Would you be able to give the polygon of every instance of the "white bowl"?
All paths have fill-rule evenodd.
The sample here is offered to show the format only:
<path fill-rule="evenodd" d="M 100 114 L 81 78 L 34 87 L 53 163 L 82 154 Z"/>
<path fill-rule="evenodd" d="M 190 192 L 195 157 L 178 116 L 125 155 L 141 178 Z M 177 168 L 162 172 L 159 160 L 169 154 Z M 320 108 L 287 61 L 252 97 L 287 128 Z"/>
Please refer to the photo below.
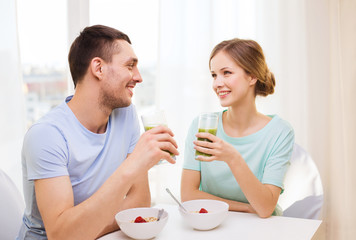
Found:
<path fill-rule="evenodd" d="M 183 207 L 188 211 L 186 213 L 182 208 L 178 207 L 180 212 L 183 217 L 184 221 L 188 223 L 192 228 L 199 230 L 209 230 L 214 228 L 221 224 L 227 216 L 228 214 L 229 205 L 224 202 L 216 200 L 204 199 L 200 199 L 196 200 L 187 201 L 182 203 Z M 201 208 L 207 209 L 208 213 L 199 213 Z"/>
<path fill-rule="evenodd" d="M 164 227 L 168 219 L 168 212 L 164 211 L 159 221 L 150 222 L 142 223 L 134 223 L 134 221 L 139 215 L 143 218 L 153 217 L 157 217 L 159 209 L 157 208 L 132 208 L 121 211 L 115 215 L 115 219 L 121 230 L 128 236 L 135 239 L 149 239 L 154 237 L 158 235 Z"/>

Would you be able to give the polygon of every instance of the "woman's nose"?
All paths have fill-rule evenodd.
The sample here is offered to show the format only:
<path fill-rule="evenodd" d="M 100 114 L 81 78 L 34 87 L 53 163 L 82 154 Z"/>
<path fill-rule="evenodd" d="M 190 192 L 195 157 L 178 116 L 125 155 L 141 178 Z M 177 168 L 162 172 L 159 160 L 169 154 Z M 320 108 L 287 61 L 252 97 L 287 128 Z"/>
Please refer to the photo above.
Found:
<path fill-rule="evenodd" d="M 222 77 L 217 76 L 214 81 L 213 85 L 215 86 L 213 87 L 218 87 L 223 86 L 224 83 Z"/>

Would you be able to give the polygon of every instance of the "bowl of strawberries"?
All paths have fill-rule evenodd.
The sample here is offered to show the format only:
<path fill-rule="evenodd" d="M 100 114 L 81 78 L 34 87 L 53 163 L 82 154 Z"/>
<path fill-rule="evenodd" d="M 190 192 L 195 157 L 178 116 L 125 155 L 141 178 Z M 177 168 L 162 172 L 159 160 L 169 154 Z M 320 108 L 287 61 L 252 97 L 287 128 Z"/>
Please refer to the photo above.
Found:
<path fill-rule="evenodd" d="M 200 230 L 210 230 L 215 228 L 221 224 L 224 221 L 228 214 L 229 205 L 223 201 L 207 199 L 198 199 L 196 200 L 192 200 L 184 202 L 182 204 L 184 208 L 179 207 L 179 211 L 184 220 L 187 224 L 195 229 Z"/>
<path fill-rule="evenodd" d="M 124 233 L 128 236 L 134 239 L 150 239 L 157 236 L 162 230 L 166 224 L 168 219 L 168 213 L 164 210 L 158 221 L 158 217 L 160 209 L 156 208 L 130 208 L 132 209 L 127 209 L 119 212 L 115 215 L 115 219 L 118 225 L 122 231 Z"/>

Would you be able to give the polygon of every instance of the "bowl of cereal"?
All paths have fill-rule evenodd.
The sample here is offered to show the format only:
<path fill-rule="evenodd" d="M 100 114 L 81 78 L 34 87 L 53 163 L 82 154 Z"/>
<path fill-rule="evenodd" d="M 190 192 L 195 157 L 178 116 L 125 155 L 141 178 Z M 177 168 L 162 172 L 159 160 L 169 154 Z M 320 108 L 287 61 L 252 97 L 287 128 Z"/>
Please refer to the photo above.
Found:
<path fill-rule="evenodd" d="M 168 214 L 165 210 L 158 221 L 157 220 L 158 214 L 160 209 L 156 208 L 130 208 L 132 209 L 127 209 L 119 212 L 115 215 L 115 219 L 117 223 L 122 231 L 124 233 L 128 236 L 134 239 L 150 239 L 158 235 L 164 227 L 167 222 L 168 218 Z"/>
<path fill-rule="evenodd" d="M 182 203 L 183 207 L 188 211 L 186 211 L 179 206 L 179 211 L 185 222 L 189 225 L 195 229 L 200 230 L 209 230 L 214 228 L 220 225 L 224 221 L 228 214 L 229 205 L 222 201 L 207 199 L 199 199 L 187 201 Z"/>

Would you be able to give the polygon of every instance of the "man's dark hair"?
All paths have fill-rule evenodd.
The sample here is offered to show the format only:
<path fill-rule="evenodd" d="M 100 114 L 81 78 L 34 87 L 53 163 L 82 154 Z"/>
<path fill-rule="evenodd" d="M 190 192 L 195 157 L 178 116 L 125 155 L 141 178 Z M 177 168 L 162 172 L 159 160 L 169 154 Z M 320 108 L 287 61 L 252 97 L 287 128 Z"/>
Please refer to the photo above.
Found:
<path fill-rule="evenodd" d="M 72 44 L 69 53 L 68 57 L 69 65 L 75 88 L 79 81 L 81 81 L 86 73 L 90 63 L 93 58 L 98 57 L 103 59 L 104 61 L 111 62 L 113 54 L 118 53 L 119 51 L 119 47 L 115 40 L 124 40 L 131 44 L 129 37 L 124 33 L 116 29 L 107 26 L 99 25 L 95 25 L 88 27 L 84 28 L 80 34 L 75 40 Z"/>

